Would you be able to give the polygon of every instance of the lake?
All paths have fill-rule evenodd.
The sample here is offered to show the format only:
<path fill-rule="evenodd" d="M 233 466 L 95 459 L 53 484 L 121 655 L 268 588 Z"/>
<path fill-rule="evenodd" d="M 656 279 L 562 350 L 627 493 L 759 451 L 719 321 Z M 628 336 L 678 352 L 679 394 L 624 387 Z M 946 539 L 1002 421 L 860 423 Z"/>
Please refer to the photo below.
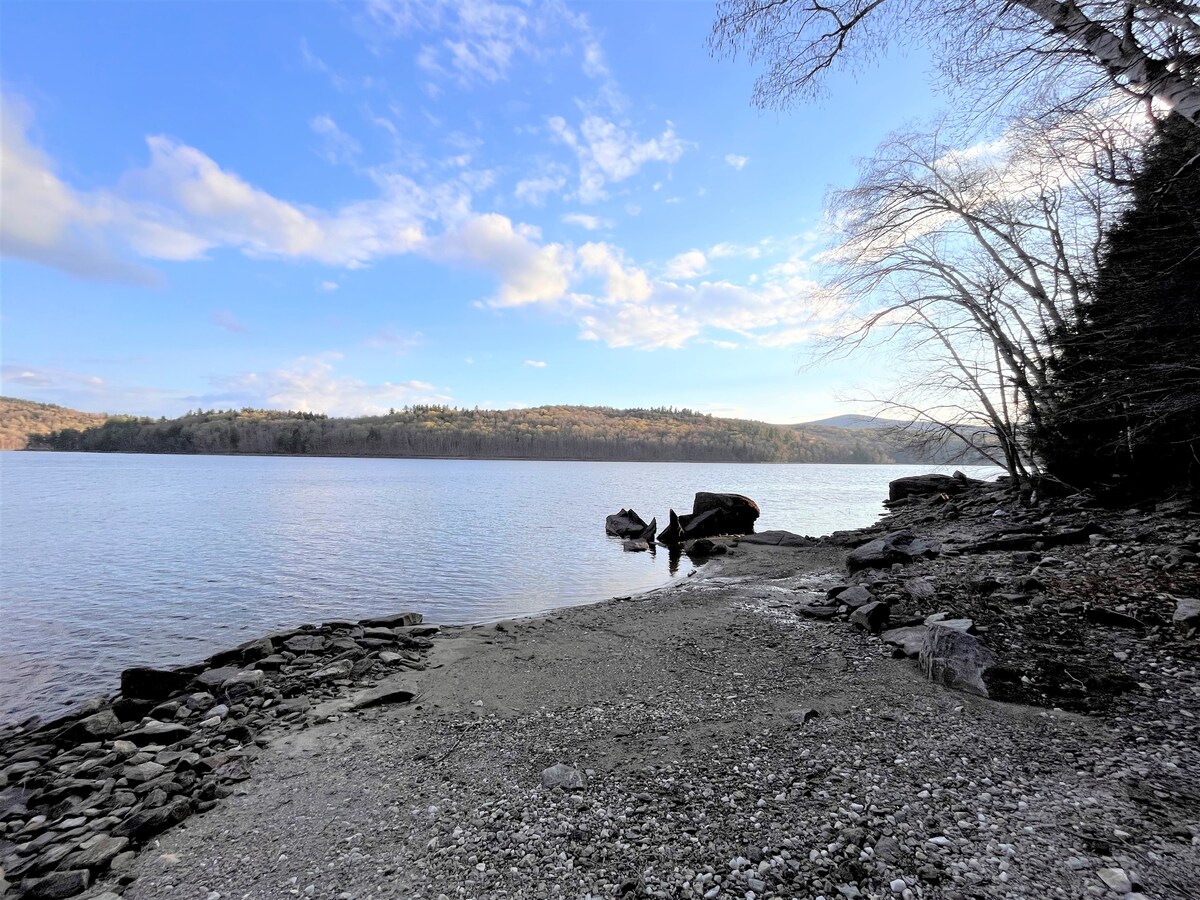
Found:
<path fill-rule="evenodd" d="M 190 663 L 274 629 L 411 609 L 438 623 L 474 623 L 530 614 L 650 589 L 692 569 L 686 557 L 674 573 L 667 553 L 628 553 L 604 532 L 604 516 L 630 506 L 664 526 L 669 508 L 689 512 L 695 491 L 743 492 L 763 509 L 757 527 L 817 535 L 870 524 L 880 515 L 890 479 L 954 467 L 567 462 L 15 453 L 0 453 L 0 608 L 4 619 L 0 650 L 0 721 L 63 712 L 91 696 L 116 690 L 119 672 L 128 666 Z M 998 470 L 963 467 L 978 478 Z"/>

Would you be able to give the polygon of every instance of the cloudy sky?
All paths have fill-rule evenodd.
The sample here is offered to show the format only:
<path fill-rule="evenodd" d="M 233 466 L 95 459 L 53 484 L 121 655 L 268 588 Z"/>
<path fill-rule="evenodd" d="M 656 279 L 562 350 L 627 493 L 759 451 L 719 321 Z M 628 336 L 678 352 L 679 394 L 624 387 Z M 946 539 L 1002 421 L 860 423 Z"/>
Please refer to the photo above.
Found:
<path fill-rule="evenodd" d="M 715 8 L 704 2 L 521 3 L 496 0 L 357 2 L 4 3 L 0 83 L 3 93 L 2 290 L 3 394 L 93 410 L 170 416 L 190 408 L 252 405 L 355 414 L 418 402 L 501 408 L 561 402 L 625 407 L 671 405 L 784 423 L 856 410 L 843 397 L 887 374 L 887 361 L 867 358 L 800 371 L 826 316 L 814 298 L 825 192 L 854 178 L 855 164 L 890 131 L 935 109 L 924 58 L 895 55 L 858 78 L 834 78 L 825 99 L 783 114 L 752 109 L 753 66 L 710 57 L 705 45 Z"/>

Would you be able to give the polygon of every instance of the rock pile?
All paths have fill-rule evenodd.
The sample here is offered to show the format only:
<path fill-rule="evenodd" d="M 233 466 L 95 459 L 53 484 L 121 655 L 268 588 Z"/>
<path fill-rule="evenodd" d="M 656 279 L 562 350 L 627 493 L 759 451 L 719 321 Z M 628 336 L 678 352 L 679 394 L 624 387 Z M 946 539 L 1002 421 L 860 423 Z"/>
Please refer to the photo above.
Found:
<path fill-rule="evenodd" d="M 422 659 L 437 628 L 421 625 L 421 615 L 409 614 L 359 622 L 337 622 L 275 634 L 216 655 L 199 665 L 174 669 L 134 668 L 122 673 L 120 695 L 90 701 L 76 714 L 45 724 L 32 723 L 0 732 L 0 895 L 6 880 L 15 884 L 15 897 L 64 898 L 79 895 L 110 867 L 117 875 L 142 843 L 194 814 L 211 808 L 250 775 L 250 768 L 270 729 L 303 727 L 310 719 L 315 703 L 345 695 L 351 689 L 373 687 L 388 671 L 425 668 Z M 409 691 L 387 689 L 355 695 L 355 708 L 414 699 Z"/>

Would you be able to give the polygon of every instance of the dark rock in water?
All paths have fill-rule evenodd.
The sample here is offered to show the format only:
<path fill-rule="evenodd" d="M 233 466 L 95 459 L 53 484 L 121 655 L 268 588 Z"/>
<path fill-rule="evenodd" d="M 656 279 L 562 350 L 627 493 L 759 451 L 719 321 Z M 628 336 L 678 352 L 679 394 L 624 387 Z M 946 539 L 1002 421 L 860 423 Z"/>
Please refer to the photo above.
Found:
<path fill-rule="evenodd" d="M 650 522 L 637 538 L 647 541 L 649 543 L 654 541 L 657 530 L 657 518 L 652 518 Z"/>
<path fill-rule="evenodd" d="M 851 551 L 847 558 L 847 567 L 851 572 L 866 568 L 887 568 L 896 563 L 909 563 L 916 559 L 937 556 L 942 551 L 940 542 L 917 537 L 907 530 L 890 533 L 871 541 Z"/>
<path fill-rule="evenodd" d="M 850 616 L 850 623 L 855 626 L 872 634 L 877 634 L 881 631 L 888 620 L 890 612 L 888 605 L 881 601 L 873 601 L 857 608 Z"/>
<path fill-rule="evenodd" d="M 952 495 L 962 493 L 971 486 L 983 483 L 966 477 L 959 473 L 954 476 L 931 474 L 911 476 L 893 480 L 889 484 L 889 501 L 895 501 L 914 496 L 925 496 L 941 494 Z"/>
<path fill-rule="evenodd" d="M 712 541 L 706 538 L 702 538 L 689 542 L 684 548 L 686 553 L 691 557 L 706 557 L 727 554 L 728 548 L 723 544 L 716 544 Z"/>
<path fill-rule="evenodd" d="M 407 612 L 378 618 L 366 619 L 361 620 L 359 624 L 366 626 L 372 626 L 393 627 L 419 625 L 424 621 L 422 614 L 414 612 Z"/>
<path fill-rule="evenodd" d="M 162 701 L 174 694 L 183 691 L 193 676 L 191 672 L 175 670 L 167 670 L 144 667 L 135 667 L 123 671 L 121 675 L 121 691 L 124 697 L 137 700 Z"/>
<path fill-rule="evenodd" d="M 21 896 L 30 900 L 59 900 L 79 894 L 86 890 L 91 885 L 91 873 L 85 869 L 58 871 L 36 878 L 21 881 Z"/>
<path fill-rule="evenodd" d="M 616 514 L 607 516 L 605 522 L 605 530 L 607 535 L 625 538 L 637 538 L 641 539 L 650 526 L 632 509 L 622 509 Z"/>
<path fill-rule="evenodd" d="M 641 552 L 649 550 L 649 544 L 646 540 L 638 539 L 626 539 L 623 543 L 623 549 L 627 552 Z"/>
<path fill-rule="evenodd" d="M 760 545 L 788 547 L 807 547 L 819 543 L 816 539 L 781 530 L 773 530 L 746 535 L 741 538 L 742 543 Z"/>
<path fill-rule="evenodd" d="M 699 492 L 695 495 L 692 514 L 678 515 L 671 509 L 669 526 L 657 537 L 659 542 L 672 547 L 690 539 L 707 538 L 720 535 L 740 535 L 752 533 L 754 524 L 760 513 L 756 502 L 742 495 Z"/>
<path fill-rule="evenodd" d="M 921 670 L 932 680 L 963 691 L 987 697 L 988 691 L 982 675 L 995 663 L 994 654 L 986 648 L 973 636 L 959 629 L 934 623 L 927 628 L 919 656 Z"/>

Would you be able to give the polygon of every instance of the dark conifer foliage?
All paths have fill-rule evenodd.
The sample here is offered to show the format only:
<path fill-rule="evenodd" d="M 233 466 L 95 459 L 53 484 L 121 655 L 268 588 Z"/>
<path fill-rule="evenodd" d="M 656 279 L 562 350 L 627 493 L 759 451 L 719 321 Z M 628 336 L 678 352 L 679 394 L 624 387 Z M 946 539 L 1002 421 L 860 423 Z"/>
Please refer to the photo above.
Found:
<path fill-rule="evenodd" d="M 1070 484 L 1109 490 L 1125 496 L 1147 496 L 1200 487 L 1200 128 L 1176 116 L 1168 119 L 1149 148 L 1132 188 L 1132 204 L 1109 233 L 1092 295 L 1075 327 L 1050 336 L 1055 347 L 1054 376 L 1046 403 L 1046 421 L 1036 436 L 1037 447 L 1050 472 Z"/>

